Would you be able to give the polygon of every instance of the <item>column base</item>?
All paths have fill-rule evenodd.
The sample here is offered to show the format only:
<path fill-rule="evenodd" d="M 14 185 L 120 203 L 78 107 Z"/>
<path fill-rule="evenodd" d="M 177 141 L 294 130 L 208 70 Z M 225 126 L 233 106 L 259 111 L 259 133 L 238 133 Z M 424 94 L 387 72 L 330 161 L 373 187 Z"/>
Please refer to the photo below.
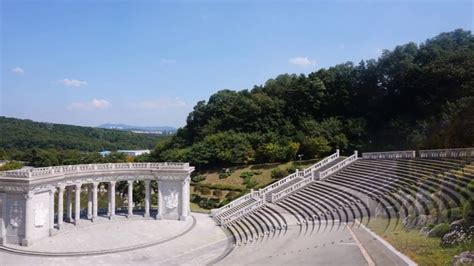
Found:
<path fill-rule="evenodd" d="M 79 223 L 79 221 L 74 221 L 73 223 L 76 227 Z"/>
<path fill-rule="evenodd" d="M 58 232 L 54 229 L 49 229 L 49 236 L 52 236 L 56 234 Z"/>
<path fill-rule="evenodd" d="M 179 220 L 181 221 L 185 221 L 188 220 L 189 216 L 181 216 L 183 215 L 179 216 Z"/>
<path fill-rule="evenodd" d="M 116 215 L 109 215 L 108 218 L 109 220 L 113 220 L 115 216 Z"/>
<path fill-rule="evenodd" d="M 145 218 L 149 218 L 150 216 L 150 214 L 149 213 L 145 213 L 143 217 Z"/>
<path fill-rule="evenodd" d="M 57 227 L 58 230 L 61 230 L 63 226 L 63 224 L 58 224 Z"/>
<path fill-rule="evenodd" d="M 131 214 L 128 214 L 127 213 L 126 218 L 131 218 L 135 215 Z"/>
<path fill-rule="evenodd" d="M 164 217 L 160 214 L 157 214 L 156 217 L 157 220 L 162 220 L 163 218 Z"/>
<path fill-rule="evenodd" d="M 88 219 L 92 220 L 93 219 L 92 215 L 88 215 L 87 218 Z"/>
<path fill-rule="evenodd" d="M 92 217 L 91 220 L 91 222 L 95 222 L 97 219 L 97 217 Z"/>
<path fill-rule="evenodd" d="M 27 239 L 21 239 L 20 245 L 23 246 L 28 246 L 32 244 L 32 241 Z"/>

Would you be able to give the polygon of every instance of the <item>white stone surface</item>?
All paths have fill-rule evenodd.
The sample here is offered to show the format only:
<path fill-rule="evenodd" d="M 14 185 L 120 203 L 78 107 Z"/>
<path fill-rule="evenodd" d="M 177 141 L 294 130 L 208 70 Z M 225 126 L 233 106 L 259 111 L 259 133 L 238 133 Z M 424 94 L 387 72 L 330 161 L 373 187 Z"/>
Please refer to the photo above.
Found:
<path fill-rule="evenodd" d="M 186 264 L 203 265 L 222 255 L 228 247 L 227 235 L 221 228 L 215 225 L 214 221 L 205 214 L 192 213 L 197 221 L 190 231 L 181 236 L 156 245 L 131 251 L 127 251 L 103 255 L 64 257 L 29 256 L 11 253 L 0 250 L 0 265 L 58 265 L 62 264 L 73 265 L 108 265 L 127 264 L 181 265 Z M 24 250 L 37 251 L 62 251 L 66 252 L 72 250 L 98 250 L 106 248 L 121 247 L 133 244 L 162 240 L 178 234 L 193 224 L 193 219 L 189 219 L 185 222 L 164 220 L 159 221 L 151 219 L 132 219 L 119 218 L 115 221 L 105 221 L 80 228 L 73 228 L 68 232 L 49 238 L 44 239 L 30 247 L 20 247 L 14 245 L 10 246 Z"/>

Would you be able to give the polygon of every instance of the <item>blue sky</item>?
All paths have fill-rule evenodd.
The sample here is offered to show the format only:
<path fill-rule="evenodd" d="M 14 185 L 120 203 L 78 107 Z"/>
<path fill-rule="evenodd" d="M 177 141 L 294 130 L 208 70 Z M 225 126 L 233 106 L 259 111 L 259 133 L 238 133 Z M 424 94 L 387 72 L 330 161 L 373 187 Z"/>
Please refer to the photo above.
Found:
<path fill-rule="evenodd" d="M 337 2 L 301 1 L 69 1 L 47 1 L 1 0 L 1 66 L 0 115 L 49 122 L 94 126 L 104 123 L 125 123 L 134 125 L 153 126 L 159 125 L 184 126 L 187 115 L 198 100 L 204 100 L 220 89 L 248 89 L 282 73 L 306 73 L 347 61 L 358 62 L 363 59 L 377 58 L 383 49 L 391 49 L 396 45 L 414 41 L 419 43 L 442 32 L 451 31 L 457 28 L 473 30 L 473 1 L 402 1 L 341 1 Z"/>

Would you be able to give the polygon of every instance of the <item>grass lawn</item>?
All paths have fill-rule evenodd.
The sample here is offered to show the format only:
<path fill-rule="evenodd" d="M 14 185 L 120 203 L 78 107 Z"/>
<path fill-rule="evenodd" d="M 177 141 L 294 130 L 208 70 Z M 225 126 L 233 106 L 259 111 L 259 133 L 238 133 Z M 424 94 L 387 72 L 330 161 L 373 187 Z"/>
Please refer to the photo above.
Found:
<path fill-rule="evenodd" d="M 239 188 L 243 190 L 246 188 L 243 182 L 243 178 L 239 177 L 242 172 L 257 171 L 261 172 L 262 173 L 251 178 L 257 182 L 257 187 L 263 187 L 275 181 L 271 177 L 271 171 L 276 168 L 285 169 L 289 168 L 294 163 L 300 168 L 305 168 L 319 161 L 321 159 L 315 159 L 311 160 L 307 160 L 300 162 L 273 163 L 234 167 L 230 168 L 230 171 L 233 171 L 229 177 L 221 179 L 219 177 L 219 170 L 216 170 L 203 173 L 206 179 L 200 182 L 200 184 L 207 185 L 214 185 L 218 184 L 228 186 Z"/>
<path fill-rule="evenodd" d="M 440 238 L 432 237 L 426 237 L 420 234 L 418 230 L 414 230 L 406 231 L 400 223 L 396 228 L 392 225 L 385 231 L 387 220 L 380 218 L 372 218 L 367 227 L 390 243 L 398 250 L 408 256 L 413 260 L 420 265 L 452 265 L 452 257 L 464 251 L 474 250 L 474 243 L 447 248 L 440 246 Z"/>

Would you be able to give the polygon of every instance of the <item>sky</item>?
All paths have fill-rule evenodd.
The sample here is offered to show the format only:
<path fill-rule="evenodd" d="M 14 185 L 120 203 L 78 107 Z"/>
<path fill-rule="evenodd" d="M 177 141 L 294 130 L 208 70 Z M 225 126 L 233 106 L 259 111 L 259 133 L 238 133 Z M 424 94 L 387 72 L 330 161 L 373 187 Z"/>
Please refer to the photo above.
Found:
<path fill-rule="evenodd" d="M 227 89 L 239 90 L 249 89 L 283 73 L 308 73 L 343 62 L 377 58 L 383 51 L 411 41 L 419 43 L 438 34 L 459 28 L 474 30 L 474 1 L 228 1 L 80 1 L 62 0 L 50 1 L 0 0 L 1 29 L 0 80 L 0 115 L 38 121 L 89 126 L 97 126 L 104 123 L 122 123 L 139 126 L 184 126 L 188 115 L 198 101 L 207 99 L 218 90 Z"/>

